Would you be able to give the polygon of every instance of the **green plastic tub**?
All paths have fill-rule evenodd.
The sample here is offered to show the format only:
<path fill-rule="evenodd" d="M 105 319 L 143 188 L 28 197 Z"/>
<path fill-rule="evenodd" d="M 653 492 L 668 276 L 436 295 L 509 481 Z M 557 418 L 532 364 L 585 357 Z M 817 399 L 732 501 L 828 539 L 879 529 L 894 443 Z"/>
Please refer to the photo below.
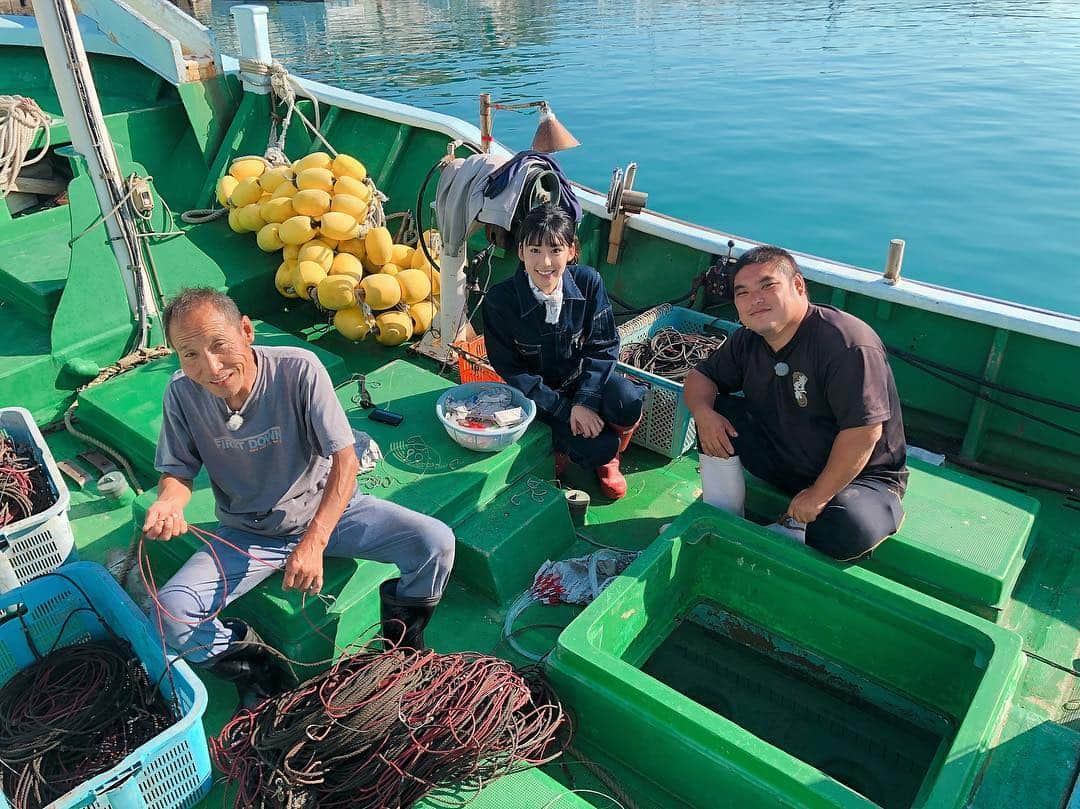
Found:
<path fill-rule="evenodd" d="M 964 805 L 1022 667 L 1021 640 L 1016 634 L 858 567 L 839 568 L 814 552 L 752 524 L 699 504 L 689 510 L 562 633 L 549 671 L 560 696 L 575 707 L 580 743 L 598 747 L 693 806 L 789 807 L 864 807 L 958 809 Z"/>

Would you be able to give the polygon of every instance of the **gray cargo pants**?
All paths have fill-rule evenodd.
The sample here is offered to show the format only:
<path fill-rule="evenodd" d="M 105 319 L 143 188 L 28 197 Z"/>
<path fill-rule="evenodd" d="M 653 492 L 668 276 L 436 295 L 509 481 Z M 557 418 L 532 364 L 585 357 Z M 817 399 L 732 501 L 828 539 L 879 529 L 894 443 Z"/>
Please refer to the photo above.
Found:
<path fill-rule="evenodd" d="M 166 643 L 192 662 L 202 662 L 227 650 L 233 635 L 218 618 L 190 627 L 218 609 L 222 596 L 222 569 L 227 583 L 226 605 L 245 594 L 282 568 L 302 534 L 279 539 L 265 537 L 222 525 L 217 532 L 221 537 L 260 560 L 272 564 L 272 568 L 212 539 L 220 567 L 206 546 L 195 553 L 158 593 L 165 610 L 186 623 L 173 620 L 167 613 L 162 615 Z M 453 564 L 456 538 L 449 527 L 437 519 L 357 491 L 330 537 L 324 556 L 364 559 L 398 565 L 401 575 L 396 594 L 400 598 L 428 604 L 439 601 Z"/>

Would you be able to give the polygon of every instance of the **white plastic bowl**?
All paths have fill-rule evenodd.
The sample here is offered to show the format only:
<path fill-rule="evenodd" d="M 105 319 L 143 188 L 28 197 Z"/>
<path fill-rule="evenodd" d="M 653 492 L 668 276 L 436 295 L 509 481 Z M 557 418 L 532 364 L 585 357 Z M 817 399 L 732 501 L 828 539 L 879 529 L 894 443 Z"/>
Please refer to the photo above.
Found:
<path fill-rule="evenodd" d="M 444 392 L 437 401 L 435 409 L 438 418 L 451 438 L 462 447 L 479 452 L 496 452 L 516 442 L 525 432 L 536 416 L 536 404 L 516 389 L 503 383 L 486 381 L 461 384 Z M 520 423 L 506 428 L 474 429 L 461 426 L 449 418 L 446 413 L 446 402 L 451 399 L 464 399 L 483 390 L 492 388 L 510 391 L 512 398 L 511 407 L 521 407 L 525 413 L 525 419 Z"/>

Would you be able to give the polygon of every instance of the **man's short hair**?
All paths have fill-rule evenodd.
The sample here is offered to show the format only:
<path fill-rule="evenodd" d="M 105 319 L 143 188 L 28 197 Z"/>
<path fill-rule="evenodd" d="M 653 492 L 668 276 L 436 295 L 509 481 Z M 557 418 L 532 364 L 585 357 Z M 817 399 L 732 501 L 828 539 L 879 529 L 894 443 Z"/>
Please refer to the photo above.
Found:
<path fill-rule="evenodd" d="M 172 323 L 185 317 L 193 311 L 205 306 L 210 306 L 214 308 L 228 320 L 240 327 L 242 316 L 235 302 L 227 295 L 213 288 L 207 287 L 193 287 L 184 289 L 167 304 L 162 314 L 162 321 L 165 334 L 167 340 Z"/>
<path fill-rule="evenodd" d="M 778 266 L 785 275 L 792 277 L 801 272 L 793 256 L 787 251 L 780 247 L 769 245 L 763 245 L 751 249 L 743 253 L 736 261 L 731 271 L 731 277 L 733 282 L 738 272 L 744 267 L 754 264 L 766 264 Z"/>

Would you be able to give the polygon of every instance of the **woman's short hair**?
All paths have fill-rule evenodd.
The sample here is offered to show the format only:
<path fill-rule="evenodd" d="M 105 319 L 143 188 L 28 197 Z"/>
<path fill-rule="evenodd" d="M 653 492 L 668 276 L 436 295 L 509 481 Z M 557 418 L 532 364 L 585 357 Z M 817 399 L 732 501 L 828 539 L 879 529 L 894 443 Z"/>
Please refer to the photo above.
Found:
<path fill-rule="evenodd" d="M 559 206 L 548 203 L 532 208 L 526 215 L 518 227 L 517 241 L 519 245 L 573 246 L 576 238 L 576 224 L 572 216 Z"/>

